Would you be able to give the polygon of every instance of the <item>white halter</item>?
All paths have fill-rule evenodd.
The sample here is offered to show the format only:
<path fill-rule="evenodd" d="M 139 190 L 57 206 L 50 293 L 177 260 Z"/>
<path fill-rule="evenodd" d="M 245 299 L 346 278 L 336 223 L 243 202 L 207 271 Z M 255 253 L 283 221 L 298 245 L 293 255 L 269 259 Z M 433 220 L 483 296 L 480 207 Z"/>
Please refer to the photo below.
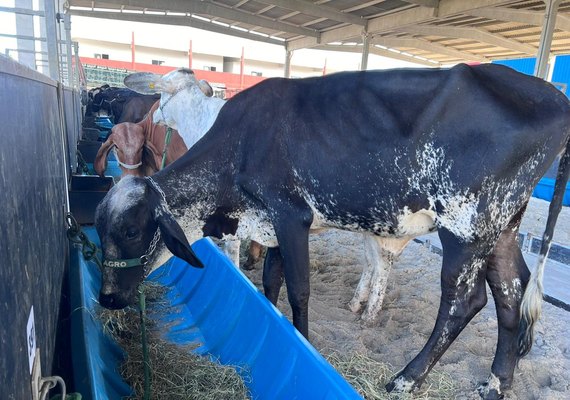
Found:
<path fill-rule="evenodd" d="M 138 168 L 142 165 L 142 161 L 136 164 L 128 164 L 121 162 L 119 158 L 116 150 L 116 146 L 114 146 L 113 149 L 113 151 L 117 160 L 118 164 L 124 168 L 129 170 L 133 170 Z"/>

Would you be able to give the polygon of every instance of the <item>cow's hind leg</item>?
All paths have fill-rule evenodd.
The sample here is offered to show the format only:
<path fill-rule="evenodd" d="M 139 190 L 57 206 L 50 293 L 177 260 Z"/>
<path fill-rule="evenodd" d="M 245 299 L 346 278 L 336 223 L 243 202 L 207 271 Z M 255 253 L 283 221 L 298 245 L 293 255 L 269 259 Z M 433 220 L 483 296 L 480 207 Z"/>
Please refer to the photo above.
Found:
<path fill-rule="evenodd" d="M 257 262 L 261 259 L 263 250 L 263 246 L 260 244 L 252 240 L 248 247 L 248 257 L 246 261 L 242 267 L 242 269 L 247 270 L 252 270 Z"/>
<path fill-rule="evenodd" d="M 373 280 L 378 273 L 377 269 L 381 268 L 380 251 L 376 240 L 372 235 L 362 235 L 365 258 L 365 264 L 358 284 L 352 299 L 351 300 L 348 305 L 350 310 L 355 313 L 360 311 L 363 305 L 368 301 Z"/>
<path fill-rule="evenodd" d="M 518 228 L 522 214 L 522 210 L 511 222 L 509 226 L 501 235 L 489 259 L 486 279 L 491 289 L 494 298 L 498 320 L 498 339 L 495 357 L 492 365 L 491 374 L 486 382 L 478 388 L 479 392 L 485 400 L 503 399 L 503 392 L 511 387 L 518 351 L 518 331 L 520 316 L 520 308 L 522 297 L 530 275 L 529 271 L 517 242 Z"/>
<path fill-rule="evenodd" d="M 428 341 L 420 353 L 385 386 L 389 392 L 409 392 L 420 387 L 431 369 L 471 319 L 483 308 L 487 301 L 485 284 L 486 266 L 486 260 L 490 251 L 490 246 L 466 243 L 445 229 L 440 228 L 439 234 L 443 247 L 443 264 L 441 276 L 441 285 L 442 291 L 438 314 L 434 329 Z"/>

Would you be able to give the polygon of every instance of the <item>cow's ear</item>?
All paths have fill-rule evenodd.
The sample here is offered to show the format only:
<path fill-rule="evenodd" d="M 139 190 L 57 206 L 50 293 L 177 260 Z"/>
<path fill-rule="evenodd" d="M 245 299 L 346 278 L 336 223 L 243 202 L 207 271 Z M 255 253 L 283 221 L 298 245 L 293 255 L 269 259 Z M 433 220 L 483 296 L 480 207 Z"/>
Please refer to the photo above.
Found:
<path fill-rule="evenodd" d="M 163 92 L 169 92 L 169 87 L 168 83 L 163 80 L 161 75 L 152 73 L 142 72 L 134 73 L 129 75 L 124 78 L 124 83 L 126 87 L 139 93 L 144 94 L 153 94 Z"/>
<path fill-rule="evenodd" d="M 171 214 L 163 211 L 158 213 L 157 217 L 155 219 L 159 226 L 162 237 L 167 247 L 171 252 L 171 253 L 187 262 L 192 266 L 198 268 L 203 268 L 204 265 L 192 250 L 182 229 Z"/>
<path fill-rule="evenodd" d="M 198 83 L 198 85 L 202 92 L 208 97 L 212 97 L 214 92 L 213 91 L 213 90 L 209 83 L 205 80 L 200 80 Z"/>
<path fill-rule="evenodd" d="M 102 144 L 97 153 L 93 165 L 96 172 L 100 177 L 104 177 L 104 174 L 107 167 L 107 158 L 110 151 L 114 145 L 114 137 L 112 133 L 103 144 Z"/>

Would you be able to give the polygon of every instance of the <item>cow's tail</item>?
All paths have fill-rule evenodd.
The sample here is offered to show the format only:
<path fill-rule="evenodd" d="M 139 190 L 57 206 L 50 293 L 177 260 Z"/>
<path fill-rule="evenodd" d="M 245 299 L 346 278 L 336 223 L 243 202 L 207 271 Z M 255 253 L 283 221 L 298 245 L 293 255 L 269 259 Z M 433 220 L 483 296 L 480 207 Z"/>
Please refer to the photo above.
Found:
<path fill-rule="evenodd" d="M 566 148 L 560 160 L 553 197 L 550 204 L 548 217 L 537 264 L 531 275 L 522 300 L 520 312 L 520 319 L 518 343 L 518 353 L 519 357 L 524 357 L 530 350 L 532 346 L 534 334 L 533 329 L 541 314 L 543 295 L 543 277 L 545 264 L 550 248 L 556 221 L 561 210 L 564 194 L 570 171 L 570 141 L 568 141 Z"/>

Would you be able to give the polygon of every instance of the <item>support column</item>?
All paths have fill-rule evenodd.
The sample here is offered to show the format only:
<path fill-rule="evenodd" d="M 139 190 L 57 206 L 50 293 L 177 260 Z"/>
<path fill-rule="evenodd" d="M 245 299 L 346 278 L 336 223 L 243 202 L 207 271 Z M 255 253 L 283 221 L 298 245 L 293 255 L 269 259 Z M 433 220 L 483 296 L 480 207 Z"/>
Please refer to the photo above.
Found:
<path fill-rule="evenodd" d="M 132 31 L 131 44 L 131 68 L 134 72 L 135 68 L 135 38 L 134 31 Z"/>
<path fill-rule="evenodd" d="M 244 83 L 244 47 L 242 47 L 241 57 L 240 62 L 240 90 L 243 89 Z"/>
<path fill-rule="evenodd" d="M 550 55 L 551 44 L 556 21 L 556 17 L 559 5 L 562 0 L 544 0 L 546 5 L 545 16 L 541 35 L 535 68 L 534 75 L 543 79 L 547 79 L 548 69 L 548 63 Z"/>
<path fill-rule="evenodd" d="M 192 41 L 191 39 L 189 42 L 188 58 L 189 68 L 190 69 L 192 69 L 193 59 Z"/>
<path fill-rule="evenodd" d="M 293 54 L 293 51 L 289 50 L 286 49 L 285 57 L 284 72 L 284 77 L 286 78 L 290 78 L 291 76 L 291 62 Z"/>
<path fill-rule="evenodd" d="M 361 70 L 366 70 L 367 68 L 369 54 L 370 38 L 370 34 L 365 32 L 362 35 L 363 47 L 361 65 Z"/>
<path fill-rule="evenodd" d="M 59 40 L 56 11 L 55 6 L 55 1 L 45 0 L 45 16 L 48 58 L 49 76 L 56 81 L 60 81 L 59 66 L 60 57 L 59 56 L 59 48 L 58 44 Z"/>
<path fill-rule="evenodd" d="M 18 62 L 27 66 L 33 69 L 37 69 L 35 50 L 35 41 L 26 39 L 17 39 L 17 49 L 22 50 L 17 52 Z M 23 36 L 34 37 L 34 23 L 32 15 L 22 14 L 16 13 L 16 34 L 19 36 Z M 32 0 L 16 0 L 14 7 L 28 10 L 32 10 L 33 8 Z"/>
<path fill-rule="evenodd" d="M 66 45 L 66 54 L 67 76 L 67 85 L 72 87 L 74 83 L 73 66 L 72 52 L 71 29 L 71 24 L 70 15 L 66 13 L 64 16 L 64 23 L 66 38 L 65 47 Z"/>

